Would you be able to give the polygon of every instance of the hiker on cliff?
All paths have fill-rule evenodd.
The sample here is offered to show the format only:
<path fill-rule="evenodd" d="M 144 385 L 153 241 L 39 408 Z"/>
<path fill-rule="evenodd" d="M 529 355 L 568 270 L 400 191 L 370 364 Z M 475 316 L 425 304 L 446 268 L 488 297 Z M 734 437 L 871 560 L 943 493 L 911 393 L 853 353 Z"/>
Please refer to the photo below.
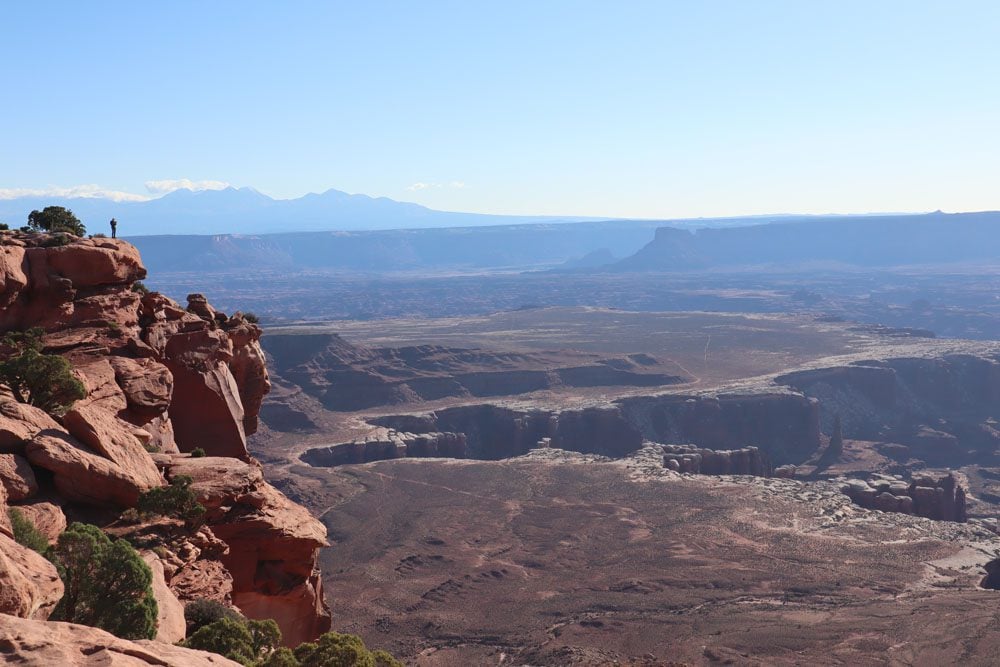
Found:
<path fill-rule="evenodd" d="M 112 238 L 116 238 L 117 224 L 118 224 L 116 220 L 117 219 L 112 218 L 110 221 L 111 233 Z"/>

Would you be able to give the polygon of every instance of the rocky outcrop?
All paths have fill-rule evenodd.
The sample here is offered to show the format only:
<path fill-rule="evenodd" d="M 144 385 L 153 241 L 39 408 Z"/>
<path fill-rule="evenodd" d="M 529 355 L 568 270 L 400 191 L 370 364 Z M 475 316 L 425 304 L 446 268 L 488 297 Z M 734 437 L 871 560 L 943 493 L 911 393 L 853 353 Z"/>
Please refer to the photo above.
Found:
<path fill-rule="evenodd" d="M 466 458 L 467 452 L 466 435 L 459 433 L 444 433 L 434 432 L 418 434 L 396 431 L 392 429 L 381 429 L 362 439 L 330 446 L 310 449 L 302 455 L 302 460 L 314 466 L 327 467 L 349 464 L 360 464 L 380 460 L 410 457 L 433 457 Z"/>
<path fill-rule="evenodd" d="M 815 399 L 792 393 L 761 393 L 757 394 L 729 394 L 699 396 L 669 395 L 623 399 L 617 402 L 629 422 L 641 425 L 645 438 L 657 442 L 684 442 L 715 450 L 737 449 L 748 445 L 759 447 L 774 463 L 801 463 L 820 447 L 820 406 Z"/>
<path fill-rule="evenodd" d="M 992 357 L 967 354 L 951 354 L 940 357 L 908 357 L 863 361 L 839 367 L 811 369 L 778 376 L 774 381 L 792 387 L 820 401 L 822 429 L 829 434 L 838 418 L 842 421 L 844 437 L 860 440 L 893 442 L 908 447 L 906 454 L 934 465 L 953 465 L 970 451 L 1000 447 L 1000 435 L 991 425 L 1000 403 L 1000 362 Z"/>
<path fill-rule="evenodd" d="M 756 447 L 747 447 L 734 450 L 713 450 L 700 448 L 690 445 L 662 445 L 665 467 L 683 473 L 718 475 L 726 474 L 735 475 L 750 475 L 766 477 L 771 475 L 771 466 L 765 454 Z"/>
<path fill-rule="evenodd" d="M 208 508 L 207 525 L 192 534 L 169 520 L 161 526 L 114 526 L 114 532 L 151 530 L 152 543 L 164 548 L 144 555 L 154 572 L 154 588 L 162 613 L 158 638 L 169 643 L 184 637 L 182 600 L 208 598 L 239 606 L 249 617 L 277 619 L 289 643 L 310 640 L 330 626 L 319 577 L 314 572 L 318 549 L 326 544 L 324 526 L 265 482 L 259 465 L 247 454 L 246 437 L 256 429 L 259 407 L 270 386 L 260 342 L 261 329 L 238 313 L 230 317 L 213 309 L 201 295 L 190 295 L 187 309 L 168 298 L 134 285 L 146 272 L 134 247 L 123 241 L 0 231 L 0 332 L 42 327 L 44 351 L 64 356 L 88 393 L 58 418 L 18 401 L 0 386 L 0 606 L 0 611 L 43 619 L 59 599 L 62 585 L 49 561 L 13 542 L 5 504 L 7 495 L 51 542 L 66 528 L 66 515 L 115 516 L 73 505 L 105 507 L 115 511 L 135 506 L 140 494 L 180 474 L 191 474 L 200 498 Z M 163 654 L 150 653 L 149 661 L 158 664 L 196 664 L 168 647 Z M 44 650 L 25 659 L 52 659 L 44 664 L 75 664 L 83 659 Z M 92 650 L 112 663 L 143 652 L 133 646 L 120 653 L 95 645 Z M 214 455 L 196 460 L 180 454 L 199 447 Z"/>
<path fill-rule="evenodd" d="M 26 456 L 32 465 L 52 472 L 55 488 L 61 496 L 67 500 L 86 504 L 124 508 L 134 507 L 141 493 L 163 483 L 161 479 L 154 482 L 148 478 L 144 471 L 125 468 L 89 449 L 61 430 L 51 430 L 38 433 L 26 446 Z"/>
<path fill-rule="evenodd" d="M 232 577 L 231 602 L 251 617 L 274 618 L 281 628 L 285 642 L 293 645 L 314 637 L 330 628 L 330 617 L 324 606 L 322 583 L 315 565 L 319 548 L 326 546 L 326 531 L 323 525 L 303 508 L 289 500 L 265 481 L 258 466 L 221 457 L 159 456 L 158 460 L 169 479 L 182 474 L 193 478 L 192 488 L 207 510 L 206 519 L 214 534 L 227 545 L 228 551 L 218 557 Z"/>
<path fill-rule="evenodd" d="M 434 433 L 464 435 L 466 443 L 466 457 L 484 460 L 497 460 L 521 455 L 536 447 L 544 439 L 548 439 L 549 446 L 584 453 L 592 453 L 619 458 L 638 450 L 642 445 L 642 435 L 636 427 L 628 421 L 620 408 L 614 405 L 570 410 L 518 410 L 487 404 L 453 407 L 422 415 L 385 416 L 371 419 L 370 423 L 402 432 L 425 435 Z"/>
<path fill-rule="evenodd" d="M 96 628 L 68 623 L 35 621 L 0 613 L 0 644 L 6 662 L 33 667 L 79 667 L 101 665 L 112 667 L 239 667 L 239 664 L 216 654 L 184 648 L 153 640 L 128 641 Z"/>
<path fill-rule="evenodd" d="M 874 474 L 867 480 L 853 479 L 843 482 L 841 490 L 857 504 L 867 508 L 890 512 L 899 512 L 937 520 L 965 522 L 967 518 L 965 490 L 950 472 L 943 475 L 922 474 L 907 482 L 900 477 Z"/>
<path fill-rule="evenodd" d="M 23 456 L 26 444 L 37 434 L 43 431 L 60 431 L 60 425 L 45 412 L 32 406 L 17 402 L 11 395 L 0 392 L 0 452 L 19 454 Z"/>

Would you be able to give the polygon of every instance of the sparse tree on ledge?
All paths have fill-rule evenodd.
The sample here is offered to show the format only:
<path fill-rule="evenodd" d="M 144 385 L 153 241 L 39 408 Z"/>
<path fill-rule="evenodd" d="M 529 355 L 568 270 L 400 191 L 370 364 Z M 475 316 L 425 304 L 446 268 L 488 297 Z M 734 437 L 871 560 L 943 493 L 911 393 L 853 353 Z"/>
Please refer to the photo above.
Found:
<path fill-rule="evenodd" d="M 57 545 L 48 553 L 64 583 L 65 593 L 49 618 L 98 627 L 126 639 L 153 639 L 157 629 L 158 606 L 152 590 L 152 572 L 133 547 L 122 538 L 113 542 L 98 527 L 74 522 L 58 539 Z"/>
<path fill-rule="evenodd" d="M 86 233 L 85 226 L 70 210 L 60 206 L 47 206 L 42 211 L 34 210 L 28 215 L 28 225 L 33 231 L 64 232 L 83 237 Z"/>
<path fill-rule="evenodd" d="M 42 329 L 34 328 L 26 331 L 8 333 L 0 339 L 0 352 L 6 353 L 0 357 L 0 381 L 11 389 L 18 401 L 32 405 L 52 414 L 64 412 L 75 401 L 86 397 L 87 393 L 83 383 L 73 375 L 70 363 L 61 356 L 42 353 Z"/>

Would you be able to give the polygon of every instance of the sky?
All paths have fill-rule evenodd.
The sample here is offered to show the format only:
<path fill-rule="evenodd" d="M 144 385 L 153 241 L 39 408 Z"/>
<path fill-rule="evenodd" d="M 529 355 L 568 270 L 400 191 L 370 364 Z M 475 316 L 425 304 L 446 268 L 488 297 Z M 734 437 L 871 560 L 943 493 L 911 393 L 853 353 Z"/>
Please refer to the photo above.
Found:
<path fill-rule="evenodd" d="M 6 3 L 0 27 L 0 198 L 36 192 L 146 198 L 176 189 L 250 186 L 279 199 L 332 188 L 468 212 L 658 218 L 755 214 L 1000 209 L 1000 48 L 1000 2 L 750 0 L 632 1 L 555 0 L 347 2 L 39 2 Z"/>

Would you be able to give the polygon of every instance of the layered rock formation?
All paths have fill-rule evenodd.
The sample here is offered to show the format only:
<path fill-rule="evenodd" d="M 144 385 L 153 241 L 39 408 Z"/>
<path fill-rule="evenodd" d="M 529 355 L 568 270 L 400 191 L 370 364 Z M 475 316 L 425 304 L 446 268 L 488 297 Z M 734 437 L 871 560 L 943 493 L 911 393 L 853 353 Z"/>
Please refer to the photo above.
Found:
<path fill-rule="evenodd" d="M 143 553 L 153 570 L 162 619 L 159 638 L 170 643 L 184 637 L 182 602 L 204 596 L 234 605 L 252 618 L 275 618 L 289 643 L 312 639 L 330 626 L 315 565 L 319 549 L 326 544 L 324 527 L 265 481 L 260 466 L 247 452 L 246 436 L 255 431 L 261 400 L 270 388 L 257 326 L 237 314 L 230 316 L 215 311 L 201 295 L 191 294 L 186 308 L 162 295 L 146 292 L 135 283 L 146 275 L 136 249 L 123 241 L 0 231 L 0 332 L 41 327 L 45 352 L 62 354 L 88 392 L 58 418 L 20 402 L 0 384 L 0 612 L 44 620 L 61 596 L 62 585 L 50 562 L 14 542 L 7 518 L 7 503 L 17 507 L 53 542 L 66 525 L 67 518 L 105 517 L 136 505 L 139 495 L 183 473 L 194 478 L 196 493 L 209 510 L 205 528 L 185 537 L 174 525 L 148 526 L 148 532 L 166 545 L 157 554 Z M 184 454 L 198 448 L 213 456 L 197 459 Z M 169 652 L 160 664 L 174 664 Z M 69 630 L 43 630 L 63 636 Z"/>
<path fill-rule="evenodd" d="M 938 520 L 965 522 L 967 518 L 965 490 L 950 472 L 942 475 L 922 474 L 907 482 L 900 476 L 872 475 L 869 480 L 853 479 L 843 483 L 841 490 L 856 503 L 867 508 L 890 512 L 899 512 Z"/>
<path fill-rule="evenodd" d="M 620 457 L 638 450 L 642 444 L 642 436 L 636 427 L 629 423 L 617 405 L 567 410 L 519 410 L 488 404 L 449 408 L 422 415 L 385 416 L 371 419 L 370 423 L 403 432 L 426 435 L 433 433 L 463 435 L 466 441 L 466 457 L 484 460 L 497 460 L 521 455 L 538 446 L 540 441 L 547 438 L 549 446 L 578 452 Z"/>
<path fill-rule="evenodd" d="M 672 385 L 687 381 L 676 366 L 664 364 L 650 355 L 632 355 L 610 358 L 575 351 L 517 352 L 424 345 L 395 348 L 371 348 L 351 343 L 335 334 L 278 334 L 269 335 L 264 345 L 277 375 L 316 399 L 328 410 L 349 411 L 379 406 L 435 400 L 451 397 L 482 397 L 515 395 L 560 387 L 632 386 L 649 387 Z M 275 419 L 272 427 L 284 431 L 281 419 Z"/>
<path fill-rule="evenodd" d="M 664 464 L 667 468 L 684 473 L 715 475 L 727 474 L 740 475 L 770 476 L 772 471 L 770 464 L 765 454 L 756 447 L 747 447 L 734 450 L 711 450 L 689 445 L 663 445 Z"/>
<path fill-rule="evenodd" d="M 799 463 L 818 449 L 821 442 L 819 401 L 802 395 L 787 393 L 722 394 L 717 396 L 669 395 L 623 399 L 617 402 L 629 421 L 642 426 L 645 438 L 658 442 L 688 442 L 699 447 L 718 450 L 737 449 L 747 446 L 758 446 L 776 463 Z"/>
<path fill-rule="evenodd" d="M 844 436 L 852 439 L 898 443 L 906 448 L 899 455 L 925 461 L 933 465 L 954 465 L 970 450 L 981 449 L 992 450 L 1000 446 L 1000 434 L 994 426 L 993 418 L 1000 400 L 1000 361 L 988 355 L 949 354 L 935 357 L 906 357 L 864 361 L 842 366 L 806 370 L 778 376 L 775 381 L 795 388 L 820 401 L 823 430 L 829 432 L 838 416 L 842 421 Z"/>
<path fill-rule="evenodd" d="M 406 432 L 399 432 L 392 429 L 381 429 L 361 439 L 326 447 L 310 449 L 302 456 L 302 460 L 312 465 L 330 467 L 339 465 L 367 463 L 373 461 L 400 458 L 446 457 L 451 458 L 466 458 L 467 452 L 466 435 L 459 433 L 448 433 L 432 432 L 419 434 Z"/>

